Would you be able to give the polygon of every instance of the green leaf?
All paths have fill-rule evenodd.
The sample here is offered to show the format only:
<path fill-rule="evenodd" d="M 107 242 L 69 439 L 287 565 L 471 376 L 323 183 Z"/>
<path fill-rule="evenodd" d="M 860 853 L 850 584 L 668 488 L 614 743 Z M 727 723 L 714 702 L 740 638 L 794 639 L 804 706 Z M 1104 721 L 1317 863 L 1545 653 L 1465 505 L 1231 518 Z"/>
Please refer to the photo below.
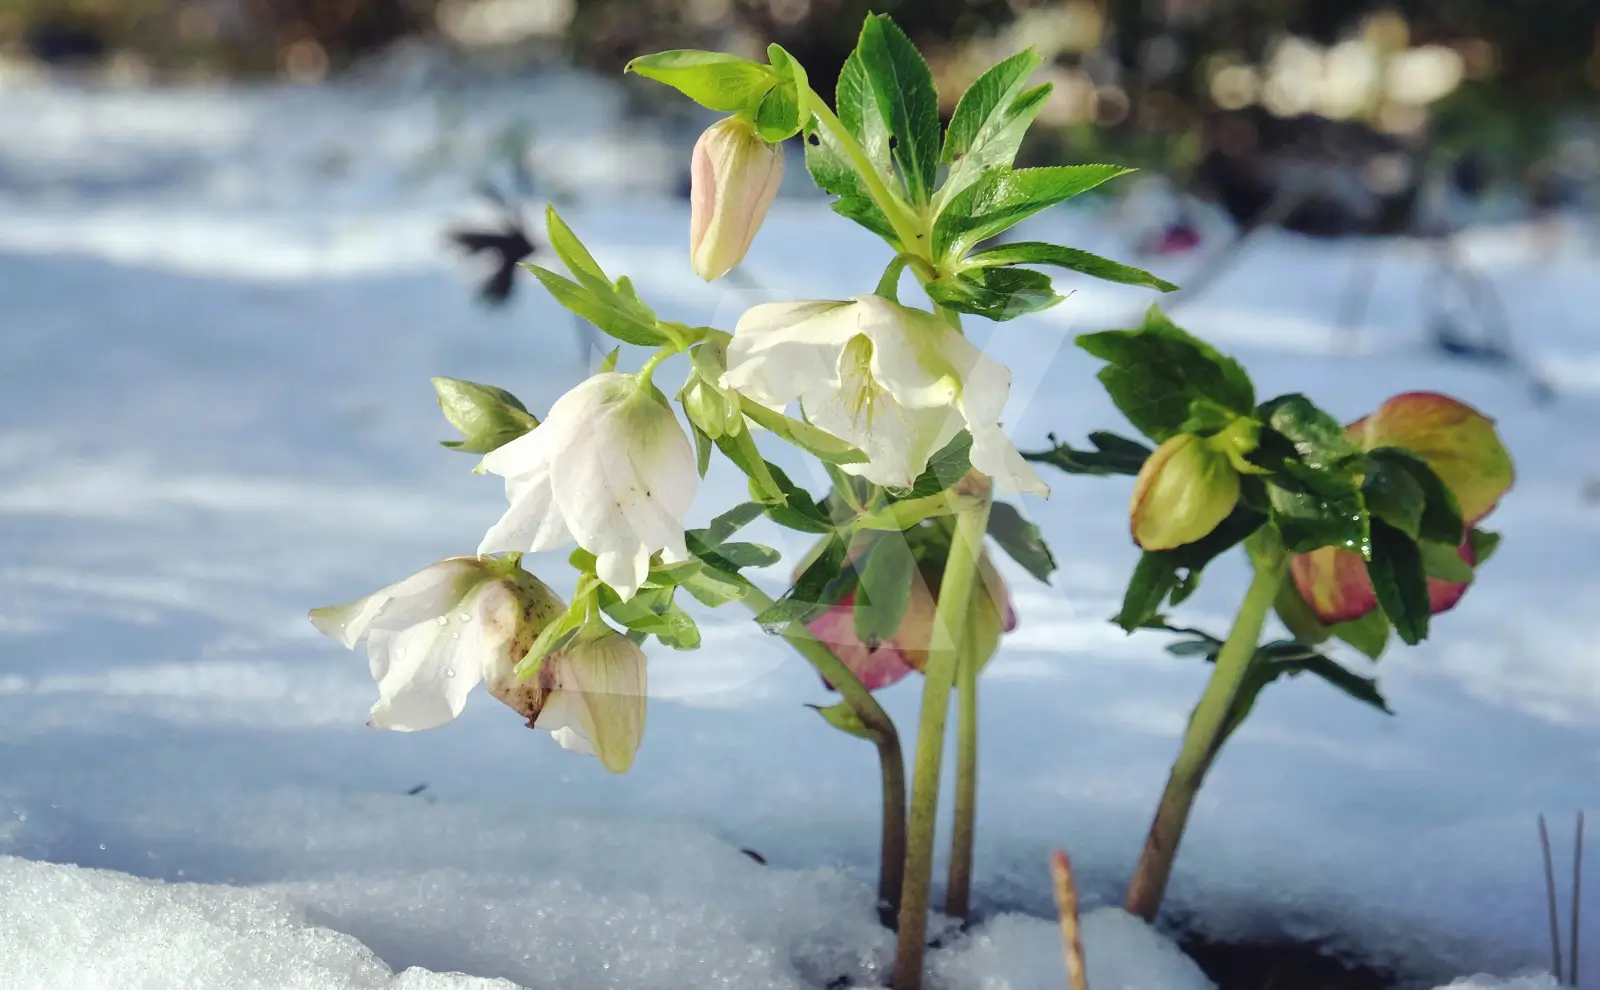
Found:
<path fill-rule="evenodd" d="M 589 605 L 580 595 L 562 615 L 553 620 L 544 628 L 518 663 L 515 672 L 519 677 L 527 678 L 538 670 L 545 658 L 565 647 L 579 632 L 588 618 Z"/>
<path fill-rule="evenodd" d="M 986 533 L 1036 580 L 1046 583 L 1057 565 L 1039 527 L 1023 517 L 1018 509 L 1009 503 L 996 501 L 992 505 Z"/>
<path fill-rule="evenodd" d="M 740 404 L 746 417 L 782 438 L 825 461 L 835 464 L 865 463 L 867 456 L 854 446 L 806 422 L 794 419 L 748 399 Z"/>
<path fill-rule="evenodd" d="M 1366 453 L 1366 468 L 1369 479 L 1375 472 L 1390 474 L 1405 473 L 1415 487 L 1422 504 L 1414 527 L 1409 528 L 1391 519 L 1386 520 L 1416 538 L 1458 546 L 1463 538 L 1465 524 L 1457 498 L 1422 457 L 1402 448 L 1386 446 L 1374 448 Z"/>
<path fill-rule="evenodd" d="M 801 107 L 801 94 L 808 91 L 807 78 L 803 67 L 777 44 L 771 44 L 768 48 L 772 76 L 777 82 L 763 98 L 755 115 L 756 128 L 761 137 L 770 143 L 778 143 L 798 133 L 810 115 Z"/>
<path fill-rule="evenodd" d="M 710 464 L 711 454 L 715 446 L 709 436 L 696 424 L 691 420 L 689 424 L 695 447 L 697 472 L 702 479 L 706 476 Z"/>
<path fill-rule="evenodd" d="M 768 567 L 778 562 L 781 558 L 780 552 L 773 548 L 759 544 L 747 542 L 730 542 L 719 545 L 715 551 L 717 556 L 738 568 L 751 567 Z"/>
<path fill-rule="evenodd" d="M 705 606 L 714 608 L 743 599 L 747 591 L 747 584 L 741 579 L 718 568 L 705 565 L 682 586 L 695 599 Z"/>
<path fill-rule="evenodd" d="M 729 113 L 753 111 L 776 82 L 773 72 L 767 67 L 731 54 L 693 50 L 672 50 L 636 58 L 628 63 L 624 71 L 638 74 L 673 87 L 708 109 Z"/>
<path fill-rule="evenodd" d="M 696 542 L 706 550 L 712 550 L 719 546 L 741 528 L 758 518 L 764 513 L 765 507 L 757 502 L 747 502 L 739 505 L 715 517 L 706 528 L 686 531 L 686 540 L 691 544 L 689 549 L 698 555 L 700 551 L 695 549 Z"/>
<path fill-rule="evenodd" d="M 1263 689 L 1280 678 L 1309 673 L 1320 678 L 1344 693 L 1387 714 L 1392 714 L 1373 679 L 1354 674 L 1333 660 L 1294 642 L 1278 642 L 1264 645 L 1256 651 L 1230 710 L 1222 738 L 1229 738 L 1245 720 Z M 1215 654 L 1207 659 L 1215 662 Z"/>
<path fill-rule="evenodd" d="M 870 15 L 863 26 L 857 49 L 877 105 L 890 133 L 889 147 L 913 206 L 927 204 L 932 192 L 940 151 L 940 122 L 938 96 L 933 77 L 921 54 L 907 36 L 887 15 Z"/>
<path fill-rule="evenodd" d="M 1362 486 L 1362 495 L 1368 509 L 1371 513 L 1415 540 L 1419 538 L 1420 528 L 1427 501 L 1426 493 L 1404 464 L 1394 459 L 1383 457 L 1373 457 L 1369 452 L 1366 471 Z"/>
<path fill-rule="evenodd" d="M 767 461 L 766 467 L 778 490 L 784 497 L 784 503 L 765 507 L 767 515 L 779 524 L 798 531 L 814 533 L 829 533 L 834 531 L 834 524 L 826 509 L 807 491 L 793 483 L 782 469 Z"/>
<path fill-rule="evenodd" d="M 1314 489 L 1342 493 L 1353 486 L 1342 465 L 1360 452 L 1347 438 L 1340 423 L 1301 394 L 1287 394 L 1263 403 L 1256 412 L 1256 418 L 1291 444 L 1293 451 L 1269 451 L 1260 458 L 1251 458 L 1269 469 L 1287 470 Z M 1304 469 L 1272 462 L 1275 456 L 1300 460 Z"/>
<path fill-rule="evenodd" d="M 966 258 L 964 266 L 987 267 L 1024 264 L 1047 265 L 1064 268 L 1107 281 L 1156 289 L 1165 292 L 1175 291 L 1178 286 L 1140 269 L 1118 263 L 1088 252 L 1042 242 L 1018 242 L 1000 245 L 975 252 Z"/>
<path fill-rule="evenodd" d="M 1402 531 L 1391 526 L 1380 519 L 1374 518 L 1371 522 L 1371 553 L 1366 567 L 1379 604 L 1388 616 L 1400 638 L 1410 646 L 1427 638 L 1431 606 L 1422 554 L 1416 544 Z"/>
<path fill-rule="evenodd" d="M 946 132 L 941 157 L 942 162 L 948 164 L 969 153 L 976 143 L 980 133 L 995 115 L 1008 107 L 1022 89 L 1027 79 L 1044 61 L 1031 46 L 993 65 L 971 84 L 959 100 Z"/>
<path fill-rule="evenodd" d="M 1022 269 L 993 268 L 974 270 L 941 277 L 925 284 L 923 288 L 933 302 L 948 309 L 984 317 L 1000 322 L 1052 307 L 1065 299 L 1054 291 L 1049 275 Z"/>
<path fill-rule="evenodd" d="M 536 428 L 540 423 L 513 394 L 497 387 L 444 377 L 431 378 L 440 407 L 447 421 L 466 438 L 461 441 L 444 441 L 442 445 L 466 452 L 481 454 L 488 453 Z"/>
<path fill-rule="evenodd" d="M 694 620 L 671 599 L 671 589 L 661 589 L 662 593 L 654 594 L 642 591 L 626 602 L 619 601 L 613 593 L 602 592 L 602 608 L 606 615 L 633 632 L 654 636 L 665 645 L 678 650 L 690 650 L 698 648 L 701 642 L 701 635 Z"/>
<path fill-rule="evenodd" d="M 790 589 L 771 606 L 756 617 L 756 622 L 770 634 L 782 634 L 792 622 L 806 623 L 853 590 L 858 574 L 856 568 L 845 566 L 848 548 L 848 540 L 836 535 L 827 540 Z"/>
<path fill-rule="evenodd" d="M 884 182 L 891 184 L 895 181 L 890 146 L 890 129 L 884 114 L 880 109 L 859 44 L 843 65 L 836 87 L 836 111 L 841 123 L 856 140 Z M 861 196 L 866 196 L 865 186 L 859 186 Z M 855 168 L 847 166 L 853 174 Z"/>
<path fill-rule="evenodd" d="M 880 741 L 877 733 L 867 728 L 856 715 L 847 703 L 841 702 L 832 706 L 824 707 L 813 705 L 805 706 L 817 712 L 829 725 L 851 736 L 875 742 Z"/>
<path fill-rule="evenodd" d="M 941 207 L 980 179 L 991 168 L 1012 166 L 1025 135 L 1054 88 L 1048 83 L 1023 91 L 1027 79 L 1043 60 L 1030 48 L 999 63 L 972 84 L 959 102 L 946 135 L 942 158 L 952 166 L 935 200 Z"/>
<path fill-rule="evenodd" d="M 607 297 L 615 293 L 615 288 L 610 279 L 570 228 L 558 214 L 553 205 L 548 205 L 546 213 L 547 234 L 551 247 L 584 288 L 601 297 Z"/>
<path fill-rule="evenodd" d="M 1300 593 L 1294 581 L 1290 579 L 1283 582 L 1274 603 L 1274 608 L 1280 620 L 1299 642 L 1315 646 L 1325 642 L 1332 634 L 1329 627 L 1321 621 Z"/>
<path fill-rule="evenodd" d="M 616 291 L 609 295 L 601 295 L 555 273 L 536 265 L 525 264 L 559 304 L 593 324 L 599 329 L 624 342 L 657 348 L 667 342 L 667 338 L 657 327 L 654 318 L 646 319 L 628 303 L 638 299 L 629 292 Z"/>
<path fill-rule="evenodd" d="M 934 252 L 937 257 L 961 257 L 975 244 L 998 234 L 1046 208 L 1067 200 L 1131 170 L 1120 166 L 1102 165 L 1076 165 L 1012 170 L 1005 167 L 990 168 L 974 183 L 946 203 L 934 224 Z"/>
<path fill-rule="evenodd" d="M 1097 375 L 1115 404 L 1128 420 L 1150 439 L 1161 442 L 1180 432 L 1195 399 L 1205 399 L 1240 415 L 1250 415 L 1255 405 L 1253 384 L 1240 364 L 1173 324 L 1153 305 L 1139 329 L 1105 331 L 1077 336 L 1076 343 L 1088 353 L 1109 362 Z"/>
<path fill-rule="evenodd" d="M 854 624 L 857 637 L 871 650 L 893 639 L 898 632 L 910 602 L 914 581 L 920 580 L 915 559 L 903 533 L 896 532 L 878 534 L 855 565 L 859 572 L 854 611 Z"/>
<path fill-rule="evenodd" d="M 1381 657 L 1387 646 L 1390 630 L 1390 621 L 1380 606 L 1374 609 L 1361 618 L 1329 626 L 1331 634 L 1375 661 Z"/>
<path fill-rule="evenodd" d="M 1271 517 L 1282 538 L 1285 549 L 1292 553 L 1304 553 L 1330 545 L 1363 553 L 1368 543 L 1368 519 L 1359 490 L 1346 478 L 1347 490 L 1341 494 L 1292 490 L 1275 483 L 1276 479 L 1266 485 L 1271 508 Z"/>
<path fill-rule="evenodd" d="M 968 431 L 963 430 L 932 455 L 923 473 L 918 477 L 909 491 L 897 497 L 906 500 L 934 495 L 949 489 L 963 479 L 971 471 L 970 456 L 972 437 Z"/>
<path fill-rule="evenodd" d="M 768 464 L 762 456 L 749 430 L 745 429 L 736 434 L 725 434 L 714 439 L 715 444 L 731 462 L 747 475 L 750 481 L 751 497 L 769 505 L 783 503 L 784 493 L 773 477 Z"/>
<path fill-rule="evenodd" d="M 1475 562 L 1474 567 L 1481 567 L 1497 550 L 1502 538 L 1498 533 L 1477 528 L 1473 528 L 1467 533 Z"/>
<path fill-rule="evenodd" d="M 1089 440 L 1096 447 L 1094 451 L 1079 450 L 1060 443 L 1046 451 L 1021 453 L 1026 460 L 1049 464 L 1069 474 L 1094 475 L 1121 475 L 1136 476 L 1153 451 L 1149 447 L 1109 432 L 1098 431 L 1089 434 Z M 1049 438 L 1055 443 L 1056 437 L 1052 434 Z"/>
<path fill-rule="evenodd" d="M 1217 528 L 1197 542 L 1170 550 L 1143 552 L 1126 590 L 1122 610 L 1113 621 L 1130 633 L 1149 622 L 1169 597 L 1176 604 L 1193 593 L 1205 566 L 1216 557 L 1240 543 L 1257 530 L 1265 521 L 1264 517 L 1241 503 Z"/>
<path fill-rule="evenodd" d="M 1422 556 L 1425 574 L 1429 578 L 1456 584 L 1468 584 L 1474 580 L 1474 567 L 1461 557 L 1459 544 L 1452 545 L 1423 540 L 1417 543 Z"/>

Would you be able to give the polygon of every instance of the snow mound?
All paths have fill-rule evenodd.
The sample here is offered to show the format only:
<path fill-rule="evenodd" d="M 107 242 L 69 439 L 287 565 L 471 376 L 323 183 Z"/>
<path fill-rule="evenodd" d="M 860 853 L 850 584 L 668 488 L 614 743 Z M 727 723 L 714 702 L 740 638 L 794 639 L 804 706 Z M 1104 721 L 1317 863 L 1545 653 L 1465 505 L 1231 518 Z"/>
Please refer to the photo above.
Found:
<path fill-rule="evenodd" d="M 1483 975 L 1462 978 L 1444 987 L 1437 988 L 1437 990 L 1560 990 L 1561 985 L 1550 975 L 1546 973 L 1525 976 L 1504 980 Z"/>
<path fill-rule="evenodd" d="M 510 982 L 410 969 L 398 976 L 355 938 L 311 925 L 293 909 L 265 895 L 240 889 L 149 881 L 111 872 L 0 857 L 0 943 L 7 964 L 0 976 L 0 990 L 517 990 Z"/>
<path fill-rule="evenodd" d="M 1059 928 L 1055 923 L 1023 915 L 1007 914 L 996 917 L 975 930 L 968 938 L 933 958 L 932 967 L 941 987 L 980 990 L 1057 990 L 1065 984 L 1063 953 Z M 1109 906 L 1083 915 L 1081 926 L 1088 985 L 1095 990 L 1212 990 L 1214 985 L 1178 947 L 1141 920 Z"/>

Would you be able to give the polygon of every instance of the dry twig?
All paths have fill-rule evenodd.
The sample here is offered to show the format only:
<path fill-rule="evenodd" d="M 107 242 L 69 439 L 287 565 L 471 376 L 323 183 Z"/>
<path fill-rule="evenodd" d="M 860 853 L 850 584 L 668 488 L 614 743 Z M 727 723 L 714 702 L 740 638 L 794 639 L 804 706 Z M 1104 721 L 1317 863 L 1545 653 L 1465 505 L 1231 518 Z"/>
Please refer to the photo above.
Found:
<path fill-rule="evenodd" d="M 1051 867 L 1054 895 L 1059 917 L 1069 986 L 1070 990 L 1088 990 L 1083 949 L 1081 939 L 1076 889 L 1069 861 L 1064 852 L 1057 850 L 1052 854 Z"/>

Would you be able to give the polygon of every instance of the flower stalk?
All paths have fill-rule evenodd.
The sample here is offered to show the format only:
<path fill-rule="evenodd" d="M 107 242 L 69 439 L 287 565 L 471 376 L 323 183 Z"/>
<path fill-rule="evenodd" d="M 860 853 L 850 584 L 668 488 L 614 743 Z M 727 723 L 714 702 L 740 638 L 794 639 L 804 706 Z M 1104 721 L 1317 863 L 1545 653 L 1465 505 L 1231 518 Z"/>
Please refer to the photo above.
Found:
<path fill-rule="evenodd" d="M 933 850 L 935 836 L 941 767 L 950 696 L 964 652 L 969 653 L 971 605 L 978 577 L 978 565 L 990 513 L 990 503 L 986 498 L 958 511 L 945 571 L 940 587 L 920 713 L 907 838 L 906 870 L 901 902 L 898 948 L 892 983 L 894 990 L 921 990 L 926 943 L 926 923 L 931 891 Z"/>
<path fill-rule="evenodd" d="M 826 680 L 837 690 L 854 715 L 870 733 L 879 755 L 883 805 L 878 896 L 880 919 L 886 927 L 893 927 L 899 917 L 907 844 L 907 813 L 906 780 L 903 753 L 897 729 L 887 713 L 847 665 L 800 623 L 791 623 L 781 636 Z M 773 600 L 753 584 L 747 584 L 743 602 L 756 616 L 773 606 Z"/>
<path fill-rule="evenodd" d="M 1261 632 L 1288 572 L 1288 559 L 1274 532 L 1264 530 L 1252 556 L 1255 572 L 1228 636 L 1218 654 L 1210 680 L 1190 720 L 1180 751 L 1169 777 L 1125 898 L 1124 910 L 1152 922 L 1159 910 L 1194 799 L 1230 730 L 1236 702 L 1254 656 Z"/>

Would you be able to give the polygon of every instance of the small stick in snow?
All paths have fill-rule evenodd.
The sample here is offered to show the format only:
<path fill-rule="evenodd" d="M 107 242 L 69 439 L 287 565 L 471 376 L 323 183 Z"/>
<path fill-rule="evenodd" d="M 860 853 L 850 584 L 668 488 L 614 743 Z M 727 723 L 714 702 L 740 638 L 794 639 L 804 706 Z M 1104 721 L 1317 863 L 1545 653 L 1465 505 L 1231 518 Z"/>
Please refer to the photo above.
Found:
<path fill-rule="evenodd" d="M 1057 850 L 1052 854 L 1051 867 L 1055 901 L 1058 909 L 1068 981 L 1070 990 L 1088 990 L 1083 949 L 1081 939 L 1076 889 L 1069 861 L 1064 852 Z"/>
<path fill-rule="evenodd" d="M 1579 976 L 1579 949 L 1580 939 L 1579 932 L 1584 834 L 1584 812 L 1580 809 L 1577 814 L 1574 854 L 1574 864 L 1571 897 L 1570 920 L 1570 952 L 1568 974 L 1571 986 L 1577 987 Z"/>
<path fill-rule="evenodd" d="M 1544 874 L 1546 886 L 1552 957 L 1552 973 L 1558 984 L 1562 984 L 1562 954 L 1560 944 L 1560 933 L 1556 892 L 1549 836 L 1544 814 L 1538 815 L 1538 827 L 1543 857 Z"/>

